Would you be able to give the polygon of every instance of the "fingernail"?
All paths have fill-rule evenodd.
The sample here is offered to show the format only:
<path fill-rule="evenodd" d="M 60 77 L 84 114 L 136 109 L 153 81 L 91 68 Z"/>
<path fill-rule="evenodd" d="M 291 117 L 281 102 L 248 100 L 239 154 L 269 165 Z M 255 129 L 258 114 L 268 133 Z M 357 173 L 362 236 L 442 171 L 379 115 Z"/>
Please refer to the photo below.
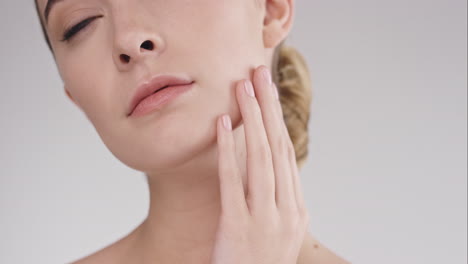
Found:
<path fill-rule="evenodd" d="M 231 121 L 229 115 L 224 115 L 223 118 L 223 124 L 225 128 L 229 131 L 233 130 L 232 129 L 232 126 Z"/>
<path fill-rule="evenodd" d="M 276 84 L 273 83 L 272 88 L 274 91 L 275 97 L 278 101 L 279 99 L 278 89 L 276 85 Z"/>
<path fill-rule="evenodd" d="M 265 79 L 270 86 L 272 83 L 272 79 L 271 75 L 270 70 L 265 67 L 263 69 L 263 74 Z"/>
<path fill-rule="evenodd" d="M 244 80 L 244 86 L 247 93 L 249 95 L 252 97 L 255 97 L 255 94 L 252 83 L 250 80 L 246 80 L 245 82 Z"/>

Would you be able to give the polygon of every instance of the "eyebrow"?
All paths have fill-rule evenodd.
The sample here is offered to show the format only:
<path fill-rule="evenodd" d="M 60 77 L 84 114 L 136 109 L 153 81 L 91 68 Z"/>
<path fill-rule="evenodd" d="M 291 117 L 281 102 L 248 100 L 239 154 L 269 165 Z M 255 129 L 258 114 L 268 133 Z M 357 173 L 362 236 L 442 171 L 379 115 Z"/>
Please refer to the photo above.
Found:
<path fill-rule="evenodd" d="M 48 21 L 48 20 L 50 12 L 52 8 L 53 7 L 58 3 L 63 1 L 65 0 L 48 0 L 46 5 L 44 15 L 46 22 L 47 25 Z"/>

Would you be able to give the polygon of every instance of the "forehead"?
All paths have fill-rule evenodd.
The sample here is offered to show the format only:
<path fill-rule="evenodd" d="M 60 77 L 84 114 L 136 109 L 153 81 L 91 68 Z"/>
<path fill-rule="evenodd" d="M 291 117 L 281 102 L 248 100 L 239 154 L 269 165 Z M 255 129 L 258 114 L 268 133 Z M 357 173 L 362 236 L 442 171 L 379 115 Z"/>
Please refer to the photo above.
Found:
<path fill-rule="evenodd" d="M 42 19 L 47 23 L 48 17 L 49 14 L 51 9 L 57 4 L 64 1 L 65 0 L 33 0 L 36 1 L 36 5 Z"/>

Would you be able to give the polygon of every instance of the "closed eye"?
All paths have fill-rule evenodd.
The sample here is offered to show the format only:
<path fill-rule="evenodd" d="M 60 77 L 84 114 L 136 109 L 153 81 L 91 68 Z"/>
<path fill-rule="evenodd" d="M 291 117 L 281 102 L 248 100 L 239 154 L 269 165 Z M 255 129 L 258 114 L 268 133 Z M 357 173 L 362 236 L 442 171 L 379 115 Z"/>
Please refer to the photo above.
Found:
<path fill-rule="evenodd" d="M 95 19 L 103 16 L 101 15 L 97 16 L 96 16 L 85 19 L 73 26 L 72 26 L 66 30 L 65 31 L 61 40 L 63 42 L 68 42 L 69 40 L 83 29 Z"/>

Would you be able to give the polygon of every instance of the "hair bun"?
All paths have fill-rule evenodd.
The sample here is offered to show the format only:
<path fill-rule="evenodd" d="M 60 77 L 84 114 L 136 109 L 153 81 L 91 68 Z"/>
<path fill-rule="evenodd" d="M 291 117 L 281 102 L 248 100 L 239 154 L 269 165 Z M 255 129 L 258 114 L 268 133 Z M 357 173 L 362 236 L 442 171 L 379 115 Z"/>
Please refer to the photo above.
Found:
<path fill-rule="evenodd" d="M 297 166 L 302 169 L 308 155 L 308 124 L 310 116 L 310 108 L 312 97 L 311 81 L 308 67 L 302 55 L 294 48 L 281 43 L 275 56 L 274 61 L 274 81 L 277 85 L 285 123 L 295 150 Z"/>

